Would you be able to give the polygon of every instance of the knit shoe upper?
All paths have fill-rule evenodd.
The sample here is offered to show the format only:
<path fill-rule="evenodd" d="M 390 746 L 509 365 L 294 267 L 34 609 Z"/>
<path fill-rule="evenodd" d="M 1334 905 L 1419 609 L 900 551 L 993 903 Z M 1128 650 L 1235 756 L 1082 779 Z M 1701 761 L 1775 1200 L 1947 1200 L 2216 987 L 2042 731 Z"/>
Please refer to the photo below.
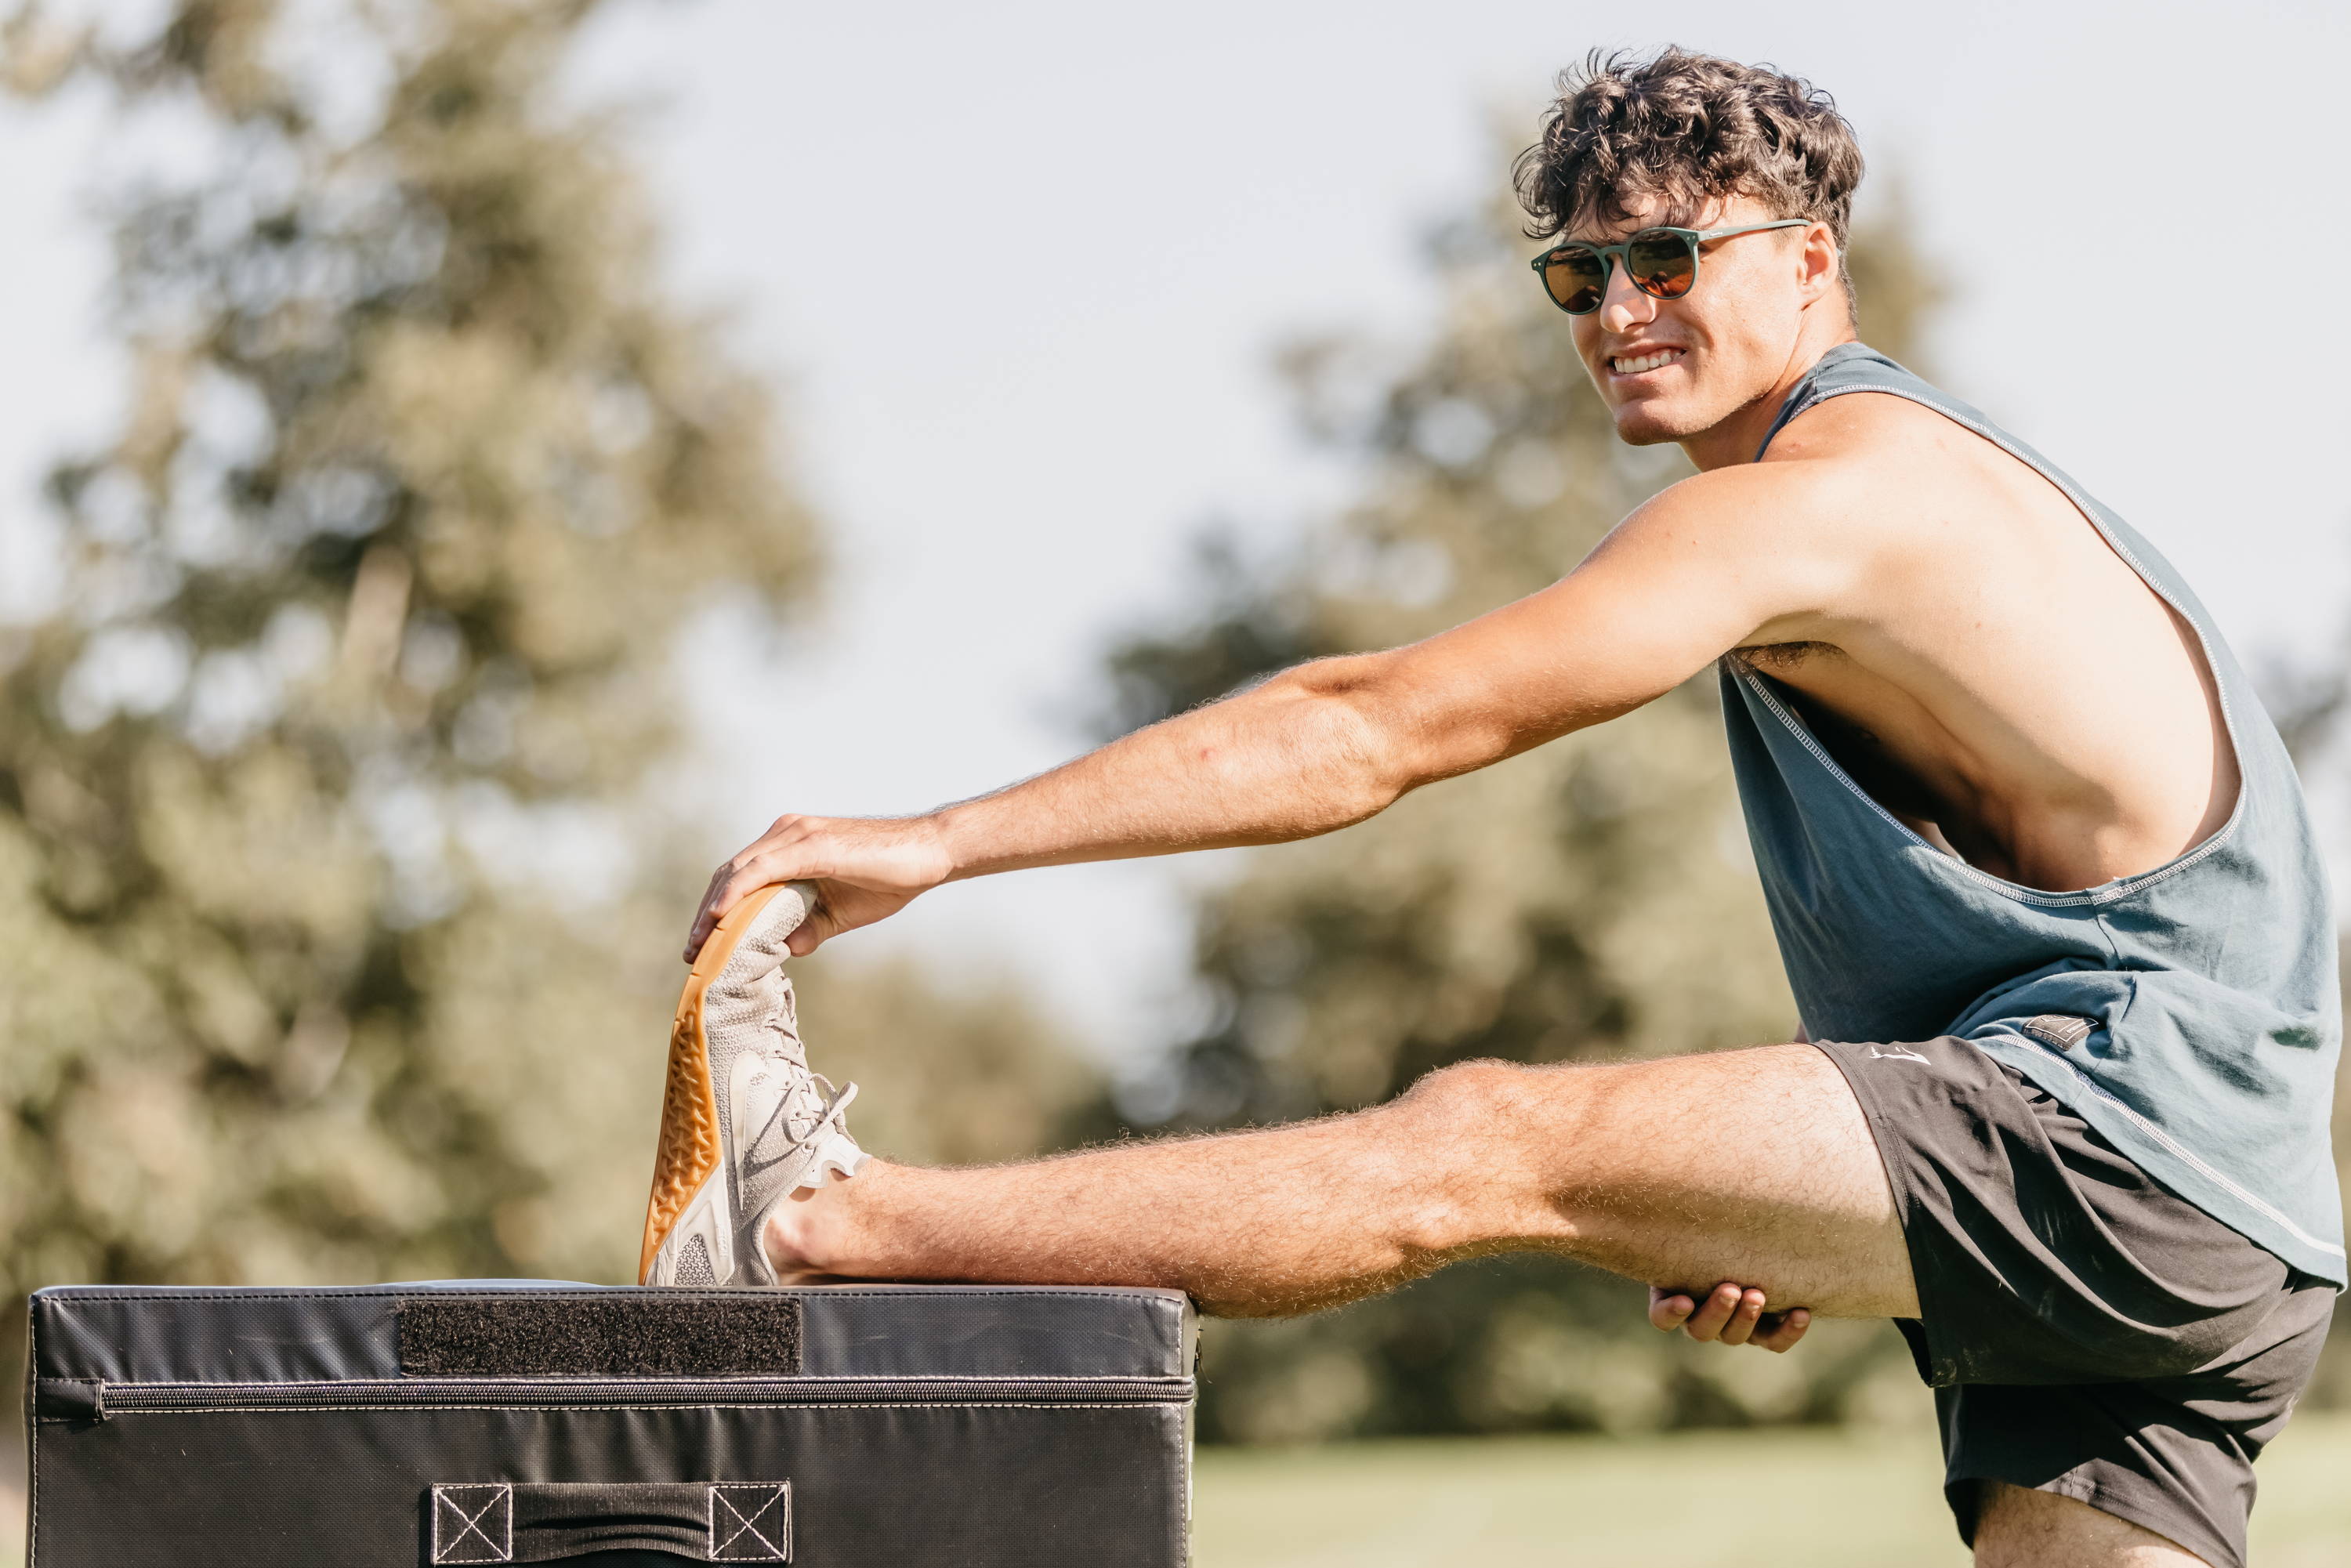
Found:
<path fill-rule="evenodd" d="M 689 977 L 674 1027 L 661 1138 L 640 1275 L 647 1285 L 723 1287 L 774 1284 L 775 1277 L 759 1243 L 759 1231 L 773 1207 L 800 1186 L 819 1186 L 831 1176 L 852 1176 L 868 1158 L 844 1129 L 842 1113 L 856 1092 L 853 1083 L 838 1091 L 807 1067 L 790 983 L 783 972 L 787 939 L 814 906 L 812 889 L 794 884 L 760 890 L 737 906 L 710 936 Z"/>

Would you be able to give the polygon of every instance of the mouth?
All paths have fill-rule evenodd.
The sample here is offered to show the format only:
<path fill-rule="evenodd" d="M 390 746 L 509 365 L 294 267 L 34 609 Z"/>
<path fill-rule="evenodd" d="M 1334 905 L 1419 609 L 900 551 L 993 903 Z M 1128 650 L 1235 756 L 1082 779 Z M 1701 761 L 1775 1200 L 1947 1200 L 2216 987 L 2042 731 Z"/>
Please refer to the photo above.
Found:
<path fill-rule="evenodd" d="M 1612 356 L 1608 361 L 1611 371 L 1617 377 L 1634 377 L 1659 370 L 1686 357 L 1687 350 L 1677 347 L 1656 349 L 1642 354 L 1628 356 Z"/>

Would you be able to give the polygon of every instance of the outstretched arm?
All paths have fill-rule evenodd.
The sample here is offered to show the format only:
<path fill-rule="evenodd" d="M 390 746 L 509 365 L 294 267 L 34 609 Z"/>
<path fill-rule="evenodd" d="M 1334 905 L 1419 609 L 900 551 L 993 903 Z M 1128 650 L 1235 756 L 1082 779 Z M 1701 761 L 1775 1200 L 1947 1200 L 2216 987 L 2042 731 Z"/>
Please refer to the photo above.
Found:
<path fill-rule="evenodd" d="M 689 957 L 728 907 L 760 885 L 796 878 L 819 882 L 823 909 L 793 937 L 795 952 L 885 915 L 938 883 L 1015 869 L 1298 840 L 1370 818 L 1414 788 L 1486 766 L 1647 703 L 1732 648 L 1819 601 L 1814 552 L 1790 549 L 1770 519 L 1785 509 L 1786 476 L 1755 467 L 1701 476 L 1667 492 L 1631 517 L 1573 573 L 1550 588 L 1416 645 L 1302 664 L 1234 695 L 1137 732 L 1056 769 L 1005 789 L 918 817 L 883 820 L 785 816 L 715 874 L 688 942 Z"/>

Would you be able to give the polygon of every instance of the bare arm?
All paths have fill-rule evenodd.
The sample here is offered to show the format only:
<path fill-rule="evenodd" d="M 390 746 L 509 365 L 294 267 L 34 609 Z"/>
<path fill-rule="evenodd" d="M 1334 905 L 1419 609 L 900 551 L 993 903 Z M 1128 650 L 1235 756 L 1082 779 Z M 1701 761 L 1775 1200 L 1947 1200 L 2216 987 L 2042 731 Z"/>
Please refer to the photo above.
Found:
<path fill-rule="evenodd" d="M 688 943 L 689 956 L 728 906 L 760 885 L 796 878 L 819 881 L 825 910 L 793 937 L 796 951 L 884 915 L 939 883 L 1015 869 L 1301 840 L 1374 816 L 1412 789 L 1489 765 L 1646 704 L 1730 649 L 1804 615 L 1830 586 L 1823 551 L 1794 547 L 1777 517 L 1800 514 L 1787 465 L 1722 471 L 1683 482 L 1635 512 L 1573 573 L 1549 588 L 1426 641 L 1395 650 L 1319 661 L 1284 672 L 1249 690 L 1137 732 L 1027 782 L 916 818 L 870 820 L 786 816 L 715 875 Z"/>

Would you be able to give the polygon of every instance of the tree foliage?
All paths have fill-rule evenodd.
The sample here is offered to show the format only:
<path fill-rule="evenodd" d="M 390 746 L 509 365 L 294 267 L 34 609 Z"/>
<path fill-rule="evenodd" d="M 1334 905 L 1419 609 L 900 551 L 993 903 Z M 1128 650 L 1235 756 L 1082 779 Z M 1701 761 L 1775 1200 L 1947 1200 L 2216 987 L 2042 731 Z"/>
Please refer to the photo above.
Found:
<path fill-rule="evenodd" d="M 134 148 L 171 144 L 170 168 L 117 191 L 109 320 L 134 370 L 120 435 L 54 471 L 65 576 L 55 611 L 0 649 L 0 1223 L 7 1293 L 61 1281 L 314 1281 L 474 1273 L 626 1279 L 638 1244 L 679 936 L 705 867 L 689 864 L 679 803 L 695 801 L 674 664 L 681 631 L 721 595 L 789 619 L 819 588 L 819 537 L 781 463 L 768 397 L 723 350 L 720 328 L 664 297 L 649 220 L 611 117 L 572 104 L 559 84 L 589 0 L 178 0 L 152 30 L 127 37 L 24 12 L 5 34 L 15 88 L 110 93 Z M 1016 998 L 962 999 L 914 977 L 832 971 L 810 1007 L 849 1040 L 828 1067 L 918 1054 L 943 1105 L 978 1078 L 1067 1097 L 1079 1075 Z M 917 1108 L 901 1135 L 966 1158 L 1016 1155 L 1035 1129 L 1017 1117 L 961 1139 L 932 1136 Z"/>
<path fill-rule="evenodd" d="M 1474 1057 L 1543 1062 L 1625 1060 L 1787 1039 L 1795 1020 L 1745 846 L 1710 677 L 1693 682 L 1623 720 L 1406 798 L 1379 818 L 1332 838 L 1258 852 L 1198 908 L 1196 969 L 1215 1004 L 1212 1024 L 1129 1098 L 1153 1125 L 1225 1126 L 1360 1107 L 1392 1096 L 1430 1069 Z M 1194 606 L 1170 631 L 1124 643 L 1109 659 L 1110 728 L 1155 721 L 1300 659 L 1416 640 L 1561 577 L 1633 506 L 1688 469 L 1677 452 L 1624 447 L 1573 350 L 1565 322 L 1529 281 L 1516 212 L 1501 203 L 1437 238 L 1446 311 L 1431 340 L 1401 358 L 1345 340 L 1303 345 L 1287 357 L 1306 427 L 1360 475 L 1359 500 L 1270 568 L 1229 536 L 1207 544 Z M 1223 1325 L 1212 1338 L 1207 1432 L 1239 1437 L 1812 1417 L 1834 1415 L 1884 1357 L 1889 1335 L 1823 1326 L 1796 1357 L 1687 1355 L 1640 1322 L 1641 1291 L 1586 1270 L 1524 1259 L 1455 1270 L 1393 1297 L 1301 1323 Z M 1909 361 L 1935 285 L 1893 225 L 1857 236 L 1851 256 L 1868 341 Z"/>

